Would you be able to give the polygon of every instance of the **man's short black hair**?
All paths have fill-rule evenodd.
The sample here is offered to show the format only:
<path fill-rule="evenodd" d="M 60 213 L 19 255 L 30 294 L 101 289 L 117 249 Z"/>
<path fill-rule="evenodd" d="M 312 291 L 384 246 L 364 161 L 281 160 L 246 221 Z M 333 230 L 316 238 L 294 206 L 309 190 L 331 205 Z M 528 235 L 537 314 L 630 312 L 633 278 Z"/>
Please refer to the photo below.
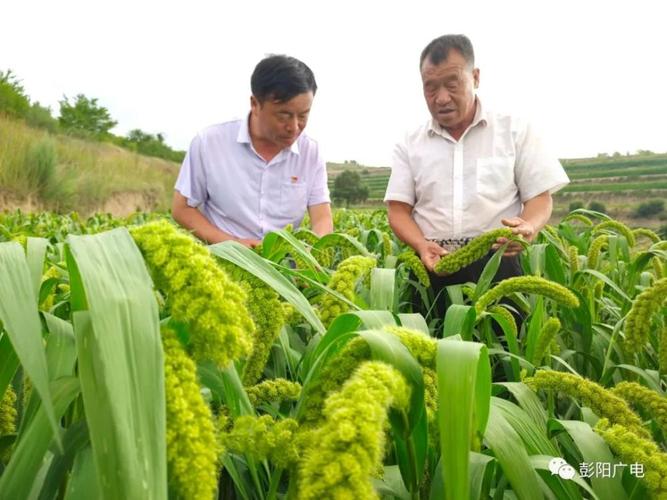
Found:
<path fill-rule="evenodd" d="M 259 62 L 255 68 L 251 77 L 251 92 L 260 103 L 268 99 L 280 102 L 285 102 L 300 94 L 308 92 L 316 93 L 317 86 L 313 72 L 306 64 L 296 58 L 283 55 L 270 55 Z"/>
<path fill-rule="evenodd" d="M 424 49 L 421 54 L 420 63 L 420 70 L 427 56 L 432 64 L 437 65 L 448 58 L 449 52 L 453 49 L 458 51 L 463 57 L 470 67 L 474 67 L 474 52 L 472 44 L 467 36 L 460 34 L 451 34 L 438 37 L 431 41 Z"/>

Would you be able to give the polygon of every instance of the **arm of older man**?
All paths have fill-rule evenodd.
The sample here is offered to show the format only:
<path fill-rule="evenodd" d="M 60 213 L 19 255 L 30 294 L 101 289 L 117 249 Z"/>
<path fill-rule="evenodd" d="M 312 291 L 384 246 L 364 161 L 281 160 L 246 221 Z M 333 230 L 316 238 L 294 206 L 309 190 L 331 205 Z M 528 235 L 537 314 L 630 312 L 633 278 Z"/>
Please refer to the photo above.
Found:
<path fill-rule="evenodd" d="M 522 236 L 526 241 L 531 242 L 548 221 L 552 213 L 553 203 L 552 197 L 549 191 L 545 191 L 525 202 L 520 216 L 505 219 L 501 219 L 501 223 L 511 229 L 513 234 Z M 520 242 L 515 241 L 511 241 L 507 247 L 504 256 L 507 257 L 518 255 L 524 248 Z M 495 251 L 509 240 L 506 238 L 498 238 L 492 248 Z"/>
<path fill-rule="evenodd" d="M 399 239 L 410 246 L 416 251 L 425 267 L 432 273 L 436 262 L 448 252 L 434 242 L 426 240 L 422 232 L 412 217 L 412 205 L 400 201 L 388 200 L 388 217 L 390 226 Z"/>

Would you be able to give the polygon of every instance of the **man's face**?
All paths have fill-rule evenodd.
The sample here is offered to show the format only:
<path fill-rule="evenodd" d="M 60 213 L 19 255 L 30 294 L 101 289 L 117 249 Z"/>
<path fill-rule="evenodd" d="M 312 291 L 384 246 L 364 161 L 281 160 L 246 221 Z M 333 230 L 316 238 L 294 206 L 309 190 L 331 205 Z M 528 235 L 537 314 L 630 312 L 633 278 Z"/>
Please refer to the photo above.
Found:
<path fill-rule="evenodd" d="M 447 59 L 434 66 L 428 57 L 422 62 L 421 72 L 424 95 L 430 112 L 433 117 L 440 125 L 451 133 L 456 132 L 462 133 L 473 120 L 475 112 L 475 96 L 474 91 L 479 83 L 479 68 L 471 69 L 463 57 L 457 50 L 450 50 Z"/>
<path fill-rule="evenodd" d="M 283 149 L 291 146 L 297 139 L 306 126 L 314 95 L 311 91 L 297 95 L 288 101 L 283 102 L 267 99 L 261 103 L 253 96 L 251 96 L 251 112 L 256 123 L 260 136 L 259 138 Z"/>

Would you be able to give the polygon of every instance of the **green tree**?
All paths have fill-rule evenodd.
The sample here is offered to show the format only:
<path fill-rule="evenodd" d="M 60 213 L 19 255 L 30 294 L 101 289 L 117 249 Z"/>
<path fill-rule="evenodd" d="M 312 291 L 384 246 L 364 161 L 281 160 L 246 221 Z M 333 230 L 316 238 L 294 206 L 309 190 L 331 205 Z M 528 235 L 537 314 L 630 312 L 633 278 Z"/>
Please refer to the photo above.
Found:
<path fill-rule="evenodd" d="M 25 116 L 30 107 L 29 99 L 24 90 L 20 82 L 10 69 L 5 72 L 0 71 L 0 112 L 4 113 L 10 116 L 21 118 Z"/>
<path fill-rule="evenodd" d="M 357 172 L 349 170 L 345 170 L 335 178 L 332 196 L 336 201 L 345 200 L 347 208 L 352 203 L 365 201 L 368 197 L 369 193 L 368 187 L 363 184 L 360 174 Z"/>
<path fill-rule="evenodd" d="M 78 94 L 71 104 L 69 100 L 65 95 L 63 100 L 59 101 L 60 107 L 60 112 L 59 123 L 64 130 L 78 135 L 89 136 L 97 138 L 103 138 L 109 134 L 109 130 L 113 128 L 117 123 L 111 117 L 107 109 L 98 105 L 96 98 L 88 98 L 82 94 Z"/>

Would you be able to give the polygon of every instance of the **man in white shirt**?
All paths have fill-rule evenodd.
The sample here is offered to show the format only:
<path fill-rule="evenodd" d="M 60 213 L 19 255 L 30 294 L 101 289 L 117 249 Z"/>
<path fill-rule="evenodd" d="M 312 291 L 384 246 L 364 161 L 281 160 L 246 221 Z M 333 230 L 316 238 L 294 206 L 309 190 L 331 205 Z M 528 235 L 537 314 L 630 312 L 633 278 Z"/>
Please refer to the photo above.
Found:
<path fill-rule="evenodd" d="M 569 180 L 558 160 L 548 154 L 530 126 L 511 116 L 493 113 L 483 108 L 476 94 L 480 79 L 480 70 L 474 66 L 474 53 L 470 40 L 463 35 L 445 35 L 430 42 L 421 54 L 420 67 L 425 99 L 432 117 L 426 124 L 407 134 L 403 142 L 396 145 L 393 157 L 392 170 L 385 197 L 388 207 L 389 222 L 396 235 L 415 250 L 430 272 L 443 254 L 466 244 L 470 239 L 492 229 L 507 226 L 530 242 L 548 221 L 552 210 L 551 194 L 567 184 Z M 443 286 L 477 280 L 490 254 L 483 259 L 452 275 L 444 277 L 431 275 L 434 289 L 437 293 Z M 517 256 L 523 247 L 517 243 L 510 243 L 495 280 L 521 274 Z M 507 241 L 502 238 L 495 243 L 494 250 Z"/>
<path fill-rule="evenodd" d="M 205 242 L 212 243 L 234 239 L 249 247 L 257 246 L 267 232 L 292 224 L 296 229 L 308 210 L 313 231 L 320 235 L 332 232 L 333 228 L 325 162 L 315 141 L 303 134 L 317 87 L 313 73 L 304 63 L 292 57 L 272 55 L 259 62 L 251 77 L 250 115 L 246 118 L 207 127 L 194 138 L 184 160 L 176 183 L 172 206 L 172 214 L 175 220 Z"/>

